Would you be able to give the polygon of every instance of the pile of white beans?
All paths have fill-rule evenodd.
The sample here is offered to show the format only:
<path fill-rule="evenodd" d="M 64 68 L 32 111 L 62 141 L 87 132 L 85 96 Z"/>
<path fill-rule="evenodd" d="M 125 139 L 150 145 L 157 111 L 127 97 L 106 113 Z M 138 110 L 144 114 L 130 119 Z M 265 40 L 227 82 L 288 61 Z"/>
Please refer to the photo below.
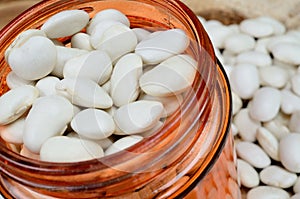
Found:
<path fill-rule="evenodd" d="M 287 30 L 285 26 L 276 19 L 269 17 L 260 17 L 244 20 L 239 24 L 234 24 L 226 26 L 216 20 L 206 20 L 199 16 L 215 47 L 217 56 L 223 64 L 231 84 L 233 103 L 233 114 L 232 131 L 235 137 L 237 156 L 238 171 L 241 185 L 246 192 L 248 199 L 283 199 L 287 198 L 300 199 L 300 79 L 300 30 Z"/>
<path fill-rule="evenodd" d="M 0 125 L 1 137 L 8 143 L 12 144 L 21 155 L 28 157 L 50 162 L 75 162 L 88 160 L 112 154 L 131 146 L 160 129 L 165 119 L 174 113 L 182 103 L 184 93 L 190 89 L 195 76 L 197 63 L 191 56 L 185 53 L 191 41 L 182 29 L 161 30 L 152 32 L 141 28 L 131 28 L 129 20 L 123 13 L 114 9 L 108 9 L 98 12 L 91 20 L 88 13 L 82 10 L 66 10 L 58 13 L 49 18 L 39 29 L 30 29 L 21 33 L 6 51 L 5 58 L 12 70 L 7 76 L 6 81 L 10 90 L 0 97 Z M 63 38 L 69 38 L 70 43 L 64 44 Z"/>

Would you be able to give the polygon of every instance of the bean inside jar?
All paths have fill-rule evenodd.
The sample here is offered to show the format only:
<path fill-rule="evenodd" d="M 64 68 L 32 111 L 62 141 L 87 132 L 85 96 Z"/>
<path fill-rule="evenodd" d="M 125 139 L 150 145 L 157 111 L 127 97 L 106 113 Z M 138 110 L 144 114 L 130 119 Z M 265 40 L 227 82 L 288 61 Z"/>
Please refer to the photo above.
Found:
<path fill-rule="evenodd" d="M 21 147 L 17 152 L 27 157 L 49 162 L 76 162 L 99 158 L 125 149 L 133 145 L 157 131 L 162 127 L 165 120 L 180 108 L 185 92 L 190 89 L 195 77 L 197 64 L 193 58 L 185 52 L 191 42 L 184 31 L 179 29 L 152 31 L 140 28 L 131 28 L 128 18 L 118 10 L 112 9 L 107 9 L 99 12 L 91 20 L 84 10 L 68 10 L 59 12 L 51 17 L 38 29 L 29 29 L 20 34 L 6 51 L 5 56 L 6 61 L 12 70 L 8 75 L 6 80 L 10 90 L 0 97 L 0 109 L 4 111 L 0 114 L 1 137 L 7 142 Z M 66 46 L 61 40 L 70 36 L 70 46 Z"/>

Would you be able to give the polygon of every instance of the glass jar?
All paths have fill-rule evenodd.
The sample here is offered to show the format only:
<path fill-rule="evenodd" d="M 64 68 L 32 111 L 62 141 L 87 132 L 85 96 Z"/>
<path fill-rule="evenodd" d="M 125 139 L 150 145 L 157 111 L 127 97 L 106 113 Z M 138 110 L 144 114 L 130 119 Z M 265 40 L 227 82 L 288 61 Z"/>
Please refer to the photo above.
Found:
<path fill-rule="evenodd" d="M 98 159 L 75 163 L 51 163 L 27 158 L 17 154 L 17 146 L 6 143 L 0 139 L 1 193 L 7 198 L 74 198 L 78 199 L 89 198 L 204 198 L 228 198 L 237 199 L 241 198 L 237 178 L 233 140 L 230 132 L 231 110 L 231 97 L 229 84 L 222 67 L 215 57 L 214 50 L 206 32 L 193 12 L 181 2 L 177 0 L 49 0 L 40 3 L 27 10 L 2 29 L 0 33 L 0 81 L 1 85 L 0 96 L 8 90 L 5 79 L 7 74 L 10 70 L 4 59 L 4 52 L 18 34 L 29 28 L 38 28 L 52 15 L 65 9 L 82 9 L 86 11 L 93 17 L 98 11 L 109 8 L 114 8 L 120 10 L 130 19 L 131 27 L 142 27 L 150 30 L 180 28 L 186 31 L 191 40 L 187 53 L 194 57 L 198 62 L 198 70 L 191 89 L 185 93 L 185 99 L 179 110 L 166 120 L 164 127 L 154 134 L 126 150 Z M 63 43 L 68 43 L 70 38 L 62 38 Z"/>

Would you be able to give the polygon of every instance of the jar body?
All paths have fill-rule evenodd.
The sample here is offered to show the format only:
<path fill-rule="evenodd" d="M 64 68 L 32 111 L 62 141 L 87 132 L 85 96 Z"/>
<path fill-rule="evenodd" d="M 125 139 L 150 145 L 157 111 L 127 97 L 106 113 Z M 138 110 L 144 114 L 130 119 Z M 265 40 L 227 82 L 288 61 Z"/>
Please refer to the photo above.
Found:
<path fill-rule="evenodd" d="M 198 72 L 193 83 L 193 87 L 186 95 L 183 107 L 168 119 L 163 129 L 127 150 L 101 159 L 73 164 L 60 164 L 43 162 L 23 157 L 13 151 L 19 146 L 12 146 L 1 140 L 0 156 L 1 172 L 1 192 L 8 198 L 128 198 L 205 198 L 216 197 L 215 193 L 220 197 L 226 194 L 235 199 L 240 198 L 237 182 L 232 141 L 230 133 L 231 103 L 229 85 L 224 72 L 217 62 L 209 38 L 195 15 L 178 0 L 139 0 L 133 1 L 127 0 L 89 0 L 75 1 L 51 0 L 42 2 L 21 15 L 0 32 L 0 53 L 1 95 L 8 90 L 5 81 L 5 77 L 10 70 L 4 60 L 4 51 L 18 34 L 29 28 L 39 28 L 48 17 L 62 10 L 69 9 L 82 9 L 87 11 L 91 17 L 101 10 L 109 8 L 115 8 L 126 14 L 130 21 L 132 27 L 141 27 L 151 30 L 177 28 L 184 29 L 191 39 L 191 43 L 186 53 L 192 55 L 198 62 Z M 216 187 L 216 192 L 210 192 L 212 185 Z M 63 42 L 67 42 L 69 38 L 63 38 Z"/>

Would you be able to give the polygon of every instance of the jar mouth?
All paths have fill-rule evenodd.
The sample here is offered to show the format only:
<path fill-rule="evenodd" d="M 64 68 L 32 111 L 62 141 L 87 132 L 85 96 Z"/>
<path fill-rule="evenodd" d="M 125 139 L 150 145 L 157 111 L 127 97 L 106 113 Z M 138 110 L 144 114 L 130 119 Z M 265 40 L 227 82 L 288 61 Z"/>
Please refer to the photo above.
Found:
<path fill-rule="evenodd" d="M 197 139 L 205 139 L 208 135 L 201 133 L 201 129 L 205 129 L 205 124 L 209 117 L 214 102 L 217 67 L 216 59 L 212 45 L 205 31 L 196 15 L 179 0 L 138 0 L 129 2 L 134 6 L 142 4 L 146 5 L 147 9 L 152 9 L 146 2 L 154 3 L 159 9 L 153 12 L 156 14 L 163 12 L 163 22 L 155 21 L 155 19 L 137 16 L 137 11 L 133 8 L 129 13 L 125 13 L 129 18 L 133 24 L 139 26 L 137 21 L 142 18 L 147 19 L 147 25 L 163 26 L 166 28 L 181 28 L 187 31 L 192 41 L 190 46 L 189 51 L 198 62 L 198 71 L 191 89 L 185 97 L 185 99 L 180 109 L 167 120 L 163 128 L 154 134 L 131 147 L 123 151 L 98 159 L 75 163 L 55 163 L 45 162 L 24 157 L 8 148 L 4 141 L 0 139 L 0 156 L 1 172 L 5 166 L 8 170 L 3 172 L 7 175 L 15 168 L 22 170 L 24 167 L 30 173 L 38 172 L 39 174 L 44 174 L 56 176 L 61 175 L 65 176 L 100 171 L 107 171 L 109 174 L 101 174 L 104 179 L 113 179 L 110 175 L 117 176 L 123 176 L 129 173 L 152 172 L 176 163 L 181 156 L 171 157 L 175 152 L 179 152 L 178 146 L 183 143 L 187 143 L 185 150 L 192 150 L 191 146 L 195 143 Z M 52 0 L 39 3 L 29 9 L 20 15 L 0 31 L 0 44 L 4 49 L 0 49 L 0 66 L 1 82 L 0 95 L 9 90 L 5 86 L 5 76 L 9 71 L 8 67 L 5 63 L 4 58 L 4 52 L 15 37 L 25 29 L 38 27 L 51 15 L 64 9 L 85 9 L 92 17 L 96 11 L 110 7 L 120 7 L 128 1 L 122 0 L 110 0 L 96 1 L 86 0 L 80 1 L 72 0 L 68 1 L 58 0 Z M 166 156 L 170 157 L 169 161 L 162 161 L 161 159 Z M 170 6 L 170 10 L 163 9 L 166 3 Z M 110 174 L 111 169 L 120 171 L 118 173 Z M 215 142 L 219 138 L 213 138 L 212 141 Z M 226 122 L 229 127 L 230 118 Z M 212 144 L 206 148 L 215 146 L 213 142 Z M 141 163 L 136 166 L 136 162 Z"/>

